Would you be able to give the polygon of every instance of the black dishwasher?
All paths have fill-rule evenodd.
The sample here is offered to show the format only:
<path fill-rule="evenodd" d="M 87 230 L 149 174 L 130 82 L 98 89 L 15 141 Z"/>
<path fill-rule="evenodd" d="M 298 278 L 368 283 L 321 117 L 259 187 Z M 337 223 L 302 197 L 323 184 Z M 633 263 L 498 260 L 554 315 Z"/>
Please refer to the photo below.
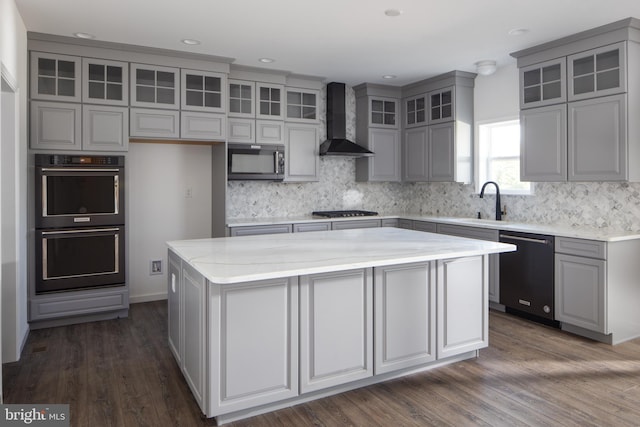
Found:
<path fill-rule="evenodd" d="M 539 320 L 554 325 L 554 236 L 518 232 L 500 231 L 499 240 L 502 242 L 517 245 L 517 251 L 500 254 L 500 266 L 499 270 L 500 286 L 500 303 L 506 307 L 508 312 L 524 315 L 532 320 Z"/>

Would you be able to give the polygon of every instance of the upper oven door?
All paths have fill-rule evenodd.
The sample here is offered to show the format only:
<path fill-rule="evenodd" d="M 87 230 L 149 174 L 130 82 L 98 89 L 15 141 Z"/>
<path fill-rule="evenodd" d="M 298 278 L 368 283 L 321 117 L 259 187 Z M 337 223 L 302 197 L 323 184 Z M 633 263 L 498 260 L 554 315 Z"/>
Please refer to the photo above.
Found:
<path fill-rule="evenodd" d="M 39 166 L 36 169 L 36 228 L 52 228 L 100 225 L 119 225 L 124 224 L 124 169 L 120 167 L 87 167 L 79 166 L 75 167 Z"/>

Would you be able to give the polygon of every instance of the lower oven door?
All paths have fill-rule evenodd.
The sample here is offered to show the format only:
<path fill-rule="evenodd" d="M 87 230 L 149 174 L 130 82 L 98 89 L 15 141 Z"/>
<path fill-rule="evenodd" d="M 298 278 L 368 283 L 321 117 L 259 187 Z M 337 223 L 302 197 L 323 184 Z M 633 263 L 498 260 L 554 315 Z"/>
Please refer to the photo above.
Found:
<path fill-rule="evenodd" d="M 74 290 L 85 288 L 125 285 L 125 253 L 124 248 L 125 226 L 104 227 L 42 230 L 36 230 L 36 294 Z"/>

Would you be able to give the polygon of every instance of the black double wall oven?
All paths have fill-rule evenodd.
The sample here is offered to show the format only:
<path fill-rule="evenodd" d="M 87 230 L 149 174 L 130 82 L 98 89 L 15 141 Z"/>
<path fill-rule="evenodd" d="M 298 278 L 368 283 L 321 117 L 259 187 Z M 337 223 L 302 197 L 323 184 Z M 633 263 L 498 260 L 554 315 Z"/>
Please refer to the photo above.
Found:
<path fill-rule="evenodd" d="M 125 285 L 125 226 L 124 203 L 124 156 L 99 156 L 44 154 L 35 154 L 35 213 L 36 294 Z"/>

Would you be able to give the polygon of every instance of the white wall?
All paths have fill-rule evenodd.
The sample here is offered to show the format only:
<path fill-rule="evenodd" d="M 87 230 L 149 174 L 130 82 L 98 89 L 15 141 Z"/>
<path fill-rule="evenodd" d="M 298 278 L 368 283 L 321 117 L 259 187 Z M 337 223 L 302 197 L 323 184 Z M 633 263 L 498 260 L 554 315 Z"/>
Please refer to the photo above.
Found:
<path fill-rule="evenodd" d="M 0 168 L 2 191 L 1 207 L 2 225 L 2 308 L 2 347 L 3 362 L 17 361 L 28 334 L 27 311 L 27 212 L 27 133 L 26 129 L 27 117 L 27 42 L 26 29 L 13 0 L 0 0 L 0 59 L 3 75 L 12 87 L 5 86 L 1 108 L 15 110 L 2 114 L 3 120 L 14 123 L 2 123 L 14 129 L 2 129 L 2 164 Z"/>
<path fill-rule="evenodd" d="M 167 290 L 167 247 L 165 242 L 171 240 L 202 238 L 211 237 L 211 147 L 193 145 L 130 143 L 125 167 L 127 199 L 129 216 L 127 220 L 129 263 L 128 268 L 131 302 L 141 302 L 166 298 Z M 163 270 L 162 275 L 150 275 L 150 260 L 162 260 Z M 186 197 L 187 189 L 191 189 L 191 197 Z"/>

